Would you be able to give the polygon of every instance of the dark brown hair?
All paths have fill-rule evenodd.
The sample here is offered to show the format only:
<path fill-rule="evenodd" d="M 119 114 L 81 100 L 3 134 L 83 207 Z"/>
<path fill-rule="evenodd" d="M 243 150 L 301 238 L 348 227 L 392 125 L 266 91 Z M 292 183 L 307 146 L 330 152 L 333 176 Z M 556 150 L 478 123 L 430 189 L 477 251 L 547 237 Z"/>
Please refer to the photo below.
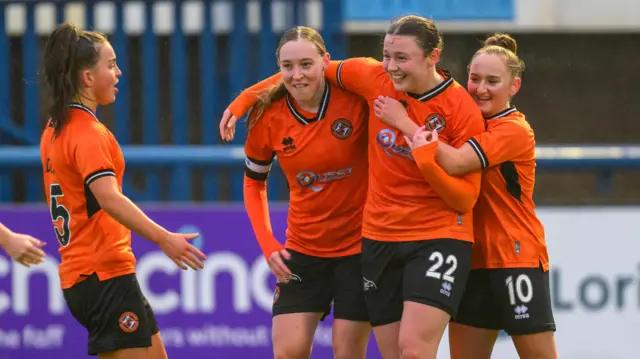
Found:
<path fill-rule="evenodd" d="M 78 94 L 81 87 L 80 76 L 81 72 L 96 65 L 99 59 L 101 45 L 107 41 L 105 36 L 101 33 L 81 30 L 72 24 L 66 23 L 58 26 L 51 34 L 47 42 L 44 55 L 43 70 L 43 78 L 48 91 L 47 98 L 50 103 L 49 108 L 49 113 L 53 122 L 54 130 L 54 136 L 58 135 L 68 119 L 68 106 Z"/>
<path fill-rule="evenodd" d="M 393 35 L 414 36 L 419 45 L 423 50 L 426 57 L 435 49 L 443 50 L 443 39 L 441 34 L 433 21 L 426 18 L 414 15 L 407 15 L 397 19 L 392 23 L 387 32 L 388 35 Z"/>
<path fill-rule="evenodd" d="M 502 56 L 505 60 L 509 69 L 512 78 L 520 77 L 521 73 L 524 71 L 525 67 L 524 61 L 517 56 L 517 45 L 516 40 L 507 34 L 499 33 L 495 33 L 488 37 L 484 42 L 484 46 L 475 53 L 472 60 L 480 54 L 492 54 Z"/>
<path fill-rule="evenodd" d="M 267 108 L 274 102 L 285 97 L 287 91 L 283 81 L 274 85 L 260 92 L 257 96 L 257 103 L 248 111 L 247 120 L 247 128 L 251 129 L 262 116 Z M 302 26 L 297 26 L 286 31 L 280 40 L 276 52 L 276 57 L 279 63 L 280 48 L 285 44 L 291 41 L 296 41 L 302 39 L 313 43 L 320 55 L 324 56 L 327 52 L 323 37 L 314 29 Z"/>

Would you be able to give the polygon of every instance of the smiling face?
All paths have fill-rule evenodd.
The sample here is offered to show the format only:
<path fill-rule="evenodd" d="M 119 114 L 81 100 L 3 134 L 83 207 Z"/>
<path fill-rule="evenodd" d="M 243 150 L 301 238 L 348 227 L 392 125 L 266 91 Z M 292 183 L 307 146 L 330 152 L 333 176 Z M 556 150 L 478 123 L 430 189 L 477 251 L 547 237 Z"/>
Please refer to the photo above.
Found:
<path fill-rule="evenodd" d="M 324 77 L 324 70 L 329 66 L 330 56 L 314 42 L 301 38 L 297 39 L 286 42 L 280 47 L 278 56 L 279 60 L 279 65 L 285 87 L 294 99 L 298 102 L 311 101 L 321 89 Z"/>
<path fill-rule="evenodd" d="M 514 77 L 504 57 L 498 54 L 482 53 L 475 57 L 469 67 L 469 74 L 467 87 L 469 92 L 479 107 L 484 117 L 489 117 L 509 107 L 511 98 L 519 91 L 521 83 L 520 77 Z"/>
<path fill-rule="evenodd" d="M 383 58 L 383 67 L 394 84 L 394 88 L 398 91 L 420 93 L 424 87 L 424 83 L 435 65 L 438 61 L 440 53 L 439 49 L 432 50 L 429 56 L 425 56 L 425 51 L 420 46 L 415 36 L 407 35 L 393 35 L 387 34 L 384 39 Z"/>

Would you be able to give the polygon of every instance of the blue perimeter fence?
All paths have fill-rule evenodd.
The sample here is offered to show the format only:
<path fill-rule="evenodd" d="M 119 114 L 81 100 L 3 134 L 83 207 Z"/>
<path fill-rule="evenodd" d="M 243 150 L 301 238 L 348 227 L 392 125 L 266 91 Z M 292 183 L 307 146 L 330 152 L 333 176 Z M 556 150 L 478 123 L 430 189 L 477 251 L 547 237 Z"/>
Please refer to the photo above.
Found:
<path fill-rule="evenodd" d="M 41 102 L 41 91 L 38 80 L 43 44 L 48 33 L 59 23 L 74 17 L 81 27 L 105 32 L 116 50 L 119 64 L 125 76 L 120 79 L 118 101 L 107 110 L 113 119 L 110 127 L 123 146 L 141 145 L 156 146 L 145 148 L 125 147 L 130 167 L 139 167 L 147 163 L 171 165 L 169 184 L 159 170 L 147 169 L 136 187 L 128 180 L 125 187 L 133 198 L 140 200 L 187 200 L 194 180 L 190 166 L 202 165 L 203 200 L 239 200 L 242 192 L 242 174 L 235 165 L 241 156 L 239 150 L 211 147 L 220 143 L 216 122 L 231 98 L 252 83 L 276 71 L 274 52 L 278 38 L 286 28 L 301 24 L 318 27 L 333 58 L 346 58 L 346 44 L 343 26 L 347 21 L 384 21 L 400 15 L 415 13 L 441 20 L 509 20 L 514 18 L 514 0 L 434 0 L 427 2 L 423 0 L 260 0 L 140 1 L 0 0 L 0 145 L 37 145 L 46 115 Z M 27 201 L 38 201 L 41 196 L 41 175 L 35 165 L 35 151 L 30 148 L 4 148 L 0 172 L 0 201 L 8 201 L 16 187 L 24 191 Z M 247 133 L 240 127 L 233 144 L 241 145 Z M 23 168 L 15 174 L 16 159 L 23 159 Z M 286 186 L 271 187 L 278 195 Z M 163 132 L 168 132 L 170 139 L 164 140 Z M 189 148 L 190 144 L 208 147 Z M 156 147 L 170 144 L 177 147 Z"/>
<path fill-rule="evenodd" d="M 146 0 L 142 1 L 90 1 L 81 2 L 84 28 L 96 28 L 107 33 L 118 54 L 118 61 L 125 75 L 120 80 L 118 101 L 108 110 L 113 112 L 113 131 L 123 147 L 128 169 L 123 190 L 133 199 L 140 201 L 190 201 L 193 197 L 194 188 L 199 187 L 204 201 L 242 200 L 243 151 L 241 147 L 246 135 L 240 126 L 236 138 L 231 145 L 220 145 L 217 127 L 219 116 L 233 96 L 252 83 L 276 71 L 274 52 L 277 39 L 285 28 L 300 24 L 319 27 L 333 58 L 344 58 L 346 54 L 345 34 L 342 28 L 346 21 L 385 21 L 404 14 L 415 13 L 439 20 L 492 21 L 514 20 L 514 0 L 325 0 L 321 1 L 285 0 L 200 0 L 198 10 L 188 9 L 195 2 Z M 0 202 L 11 202 L 15 189 L 24 191 L 28 203 L 42 200 L 41 166 L 37 147 L 44 118 L 38 82 L 43 37 L 49 32 L 42 25 L 42 6 L 49 6 L 51 27 L 66 20 L 70 4 L 78 6 L 78 2 L 63 0 L 0 0 L 0 145 Z M 603 147 L 593 146 L 538 146 L 538 166 L 541 171 L 591 171 L 598 175 L 598 192 L 611 190 L 613 172 L 640 168 L 640 146 Z M 277 199 L 287 198 L 287 185 L 280 171 L 275 170 L 269 180 L 269 197 Z M 169 41 L 169 78 L 166 86 L 158 77 L 162 60 L 159 51 L 163 37 Z M 135 55 L 130 49 L 132 36 L 141 40 L 139 59 L 143 64 L 136 79 L 133 75 L 130 61 Z M 170 118 L 170 141 L 162 143 L 160 114 Z M 167 4 L 174 7 L 160 17 L 158 8 Z M 195 38 L 197 51 L 193 54 L 186 45 Z M 161 102 L 169 102 L 170 112 L 161 114 Z M 195 120 L 201 123 L 194 137 L 190 128 Z M 12 87 L 14 76 L 21 78 L 21 88 Z M 9 11 L 15 2 L 21 4 L 22 12 Z M 19 37 L 18 58 L 11 43 Z M 20 118 L 12 118 L 11 109 L 19 108 Z M 135 131 L 142 132 L 139 146 L 135 140 Z M 21 17 L 20 29 L 15 31 L 16 17 Z M 193 112 L 194 95 L 200 110 Z M 167 98 L 161 96 L 165 86 L 169 88 Z M 19 74 L 14 73 L 16 58 L 19 63 Z M 189 81 L 189 74 L 195 72 L 196 81 Z M 162 26 L 166 29 L 159 37 L 158 30 Z"/>
<path fill-rule="evenodd" d="M 134 189 L 130 175 L 125 176 L 124 192 L 133 200 L 168 201 L 180 202 L 193 200 L 192 192 L 194 185 L 211 187 L 217 198 L 234 201 L 242 201 L 242 181 L 236 183 L 233 191 L 221 184 L 225 173 L 231 181 L 243 177 L 244 161 L 244 152 L 242 146 L 124 146 L 123 150 L 128 169 L 134 171 L 164 172 L 170 174 L 167 183 L 153 187 L 148 187 L 142 191 Z M 614 171 L 640 170 L 640 146 L 575 146 L 571 145 L 553 146 L 542 145 L 537 147 L 537 164 L 538 172 L 592 172 L 598 177 L 597 185 L 594 191 L 606 193 L 612 190 Z M 12 172 L 25 171 L 32 173 L 41 188 L 42 167 L 38 147 L 2 147 L 0 151 L 0 178 L 9 176 Z M 268 181 L 268 196 L 273 199 L 286 199 L 288 195 L 286 180 L 276 164 Z M 216 171 L 213 183 L 203 176 L 201 183 L 195 184 L 193 178 L 194 170 L 211 169 Z M 11 189 L 2 185 L 0 189 L 0 202 L 11 202 Z M 42 192 L 39 188 L 36 194 L 30 197 L 29 201 L 40 201 Z"/>

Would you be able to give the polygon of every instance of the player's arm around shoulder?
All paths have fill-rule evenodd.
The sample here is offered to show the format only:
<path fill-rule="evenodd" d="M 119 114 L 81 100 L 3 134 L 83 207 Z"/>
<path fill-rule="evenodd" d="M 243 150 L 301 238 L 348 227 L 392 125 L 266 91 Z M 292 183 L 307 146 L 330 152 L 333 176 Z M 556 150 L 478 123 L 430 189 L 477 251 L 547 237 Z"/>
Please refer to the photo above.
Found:
<path fill-rule="evenodd" d="M 457 112 L 458 119 L 454 128 L 452 129 L 451 140 L 447 143 L 440 141 L 438 144 L 438 149 L 436 159 L 437 163 L 451 176 L 460 176 L 471 175 L 477 177 L 477 181 L 480 181 L 479 172 L 482 168 L 480 160 L 476 153 L 469 144 L 470 139 L 485 132 L 485 121 L 479 109 L 465 90 L 465 93 L 461 93 L 461 98 Z"/>
<path fill-rule="evenodd" d="M 325 75 L 330 82 L 356 94 L 362 96 L 366 99 L 370 99 L 379 94 L 382 86 L 388 81 L 388 77 L 379 61 L 373 58 L 365 57 L 357 57 L 339 61 L 331 61 L 329 68 L 325 71 Z"/>
<path fill-rule="evenodd" d="M 502 119 L 487 120 L 491 121 L 487 131 L 471 138 L 468 143 L 474 150 L 481 163 L 483 168 L 499 165 L 505 162 L 513 162 L 530 160 L 535 158 L 535 140 L 533 131 L 527 122 L 515 116 Z"/>
<path fill-rule="evenodd" d="M 480 189 L 480 178 L 476 179 L 474 174 L 459 178 L 448 175 L 437 163 L 435 158 L 438 151 L 438 131 L 425 131 L 423 126 L 418 129 L 411 140 L 405 135 L 405 139 L 412 149 L 412 155 L 418 167 L 426 180 L 448 205 L 459 213 L 466 213 L 472 210 L 479 195 Z"/>

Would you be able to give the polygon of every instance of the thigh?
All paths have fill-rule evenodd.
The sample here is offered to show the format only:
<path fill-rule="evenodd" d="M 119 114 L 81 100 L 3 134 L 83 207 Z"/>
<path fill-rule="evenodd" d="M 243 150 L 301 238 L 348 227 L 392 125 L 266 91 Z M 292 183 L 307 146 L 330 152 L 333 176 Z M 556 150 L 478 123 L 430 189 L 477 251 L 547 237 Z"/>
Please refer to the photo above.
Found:
<path fill-rule="evenodd" d="M 490 272 L 485 269 L 473 269 L 470 273 L 456 316 L 452 318 L 452 322 L 475 328 L 495 330 L 499 330 L 504 328 L 501 315 L 500 308 L 497 304 L 492 287 Z"/>
<path fill-rule="evenodd" d="M 402 294 L 403 268 L 402 263 L 397 260 L 396 254 L 401 243 L 377 241 L 364 238 L 362 248 L 362 270 L 364 293 L 369 319 L 373 327 L 391 324 L 401 320 L 403 307 Z"/>
<path fill-rule="evenodd" d="M 499 330 L 486 329 L 464 325 L 452 321 L 449 325 L 449 346 L 451 359 L 490 359 L 491 355 L 499 334 Z"/>
<path fill-rule="evenodd" d="M 291 279 L 287 282 L 278 282 L 275 289 L 274 300 L 272 311 L 274 317 L 281 314 L 302 313 L 322 313 L 325 315 L 329 313 L 331 308 L 331 304 L 334 297 L 332 264 L 330 259 L 310 256 L 289 249 L 292 258 L 285 263 L 291 271 Z"/>
<path fill-rule="evenodd" d="M 152 344 L 151 337 L 159 331 L 155 316 L 141 290 L 134 273 L 101 281 L 95 275 L 80 283 L 74 288 L 65 292 L 65 298 L 75 316 L 87 330 L 89 335 L 88 346 L 88 355 L 94 355 L 126 349 L 141 348 L 149 348 Z"/>
<path fill-rule="evenodd" d="M 405 255 L 406 259 L 404 269 L 402 294 L 404 300 L 420 303 L 440 309 L 444 311 L 454 318 L 456 314 L 466 285 L 470 270 L 472 243 L 453 239 L 436 239 L 431 240 L 407 242 L 405 248 Z"/>
<path fill-rule="evenodd" d="M 311 352 L 315 332 L 322 315 L 321 313 L 287 313 L 274 316 L 272 320 L 272 337 L 274 356 L 276 358 L 308 358 Z"/>
<path fill-rule="evenodd" d="M 336 263 L 333 271 L 334 291 L 335 295 L 334 298 L 333 315 L 335 319 L 342 319 L 350 321 L 368 322 L 369 318 L 364 295 L 361 254 L 334 259 Z"/>
<path fill-rule="evenodd" d="M 332 342 L 334 359 L 365 359 L 369 340 L 371 333 L 371 327 L 369 323 L 364 321 L 355 321 L 340 319 L 335 319 L 333 323 L 332 332 Z"/>
<path fill-rule="evenodd" d="M 549 273 L 544 271 L 540 268 L 507 268 L 503 269 L 491 269 L 490 272 L 493 290 L 496 298 L 496 302 L 500 307 L 500 311 L 505 331 L 510 335 L 524 335 L 540 333 L 550 331 L 555 331 L 556 327 L 552 310 L 549 280 Z"/>

